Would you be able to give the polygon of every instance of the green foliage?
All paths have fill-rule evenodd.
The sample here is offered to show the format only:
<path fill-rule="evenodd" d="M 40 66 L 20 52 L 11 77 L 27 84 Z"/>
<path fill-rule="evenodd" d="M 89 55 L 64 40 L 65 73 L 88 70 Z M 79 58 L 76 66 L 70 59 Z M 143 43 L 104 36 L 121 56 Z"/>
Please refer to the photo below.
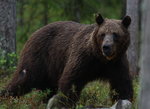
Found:
<path fill-rule="evenodd" d="M 42 92 L 37 90 L 33 90 L 35 91 L 32 91 L 32 93 L 30 93 L 22 97 L 18 98 L 8 97 L 10 98 L 0 98 L 0 109 L 2 108 L 3 109 L 11 109 L 9 108 L 14 109 L 45 109 L 46 105 L 46 104 L 42 102 L 42 99 L 48 95 L 46 94 L 50 92 L 48 91 Z"/>
<path fill-rule="evenodd" d="M 0 60 L 0 74 L 3 73 L 7 72 L 11 72 L 15 70 L 16 69 L 16 65 L 17 57 L 16 53 L 7 53 L 1 50 L 0 51 L 0 55 L 1 53 Z"/>
<path fill-rule="evenodd" d="M 96 106 L 102 106 L 106 107 L 111 105 L 111 101 L 109 95 L 109 84 L 97 81 L 90 83 L 83 89 L 80 100 L 78 104 L 81 105 L 86 106 L 84 105 L 89 105 L 94 104 Z"/>

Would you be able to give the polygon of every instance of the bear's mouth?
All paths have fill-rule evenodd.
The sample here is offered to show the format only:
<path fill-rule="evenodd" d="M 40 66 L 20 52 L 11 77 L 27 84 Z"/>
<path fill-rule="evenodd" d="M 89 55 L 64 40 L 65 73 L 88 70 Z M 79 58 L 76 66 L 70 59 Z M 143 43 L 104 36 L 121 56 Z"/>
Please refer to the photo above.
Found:
<path fill-rule="evenodd" d="M 109 61 L 115 58 L 115 55 L 111 55 L 113 56 L 105 56 L 108 61 L 109 59 Z"/>
<path fill-rule="evenodd" d="M 103 56 L 108 60 L 110 61 L 111 60 L 115 58 L 115 53 L 113 52 L 108 55 L 109 54 L 106 55 L 103 51 Z"/>

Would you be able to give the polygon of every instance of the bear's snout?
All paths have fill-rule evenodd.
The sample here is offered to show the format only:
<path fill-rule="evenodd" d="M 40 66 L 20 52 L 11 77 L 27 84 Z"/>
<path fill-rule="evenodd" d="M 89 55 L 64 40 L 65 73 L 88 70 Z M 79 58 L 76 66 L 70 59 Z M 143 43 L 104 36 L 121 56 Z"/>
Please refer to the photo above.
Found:
<path fill-rule="evenodd" d="M 116 53 L 115 54 L 116 50 L 116 46 L 114 42 L 114 40 L 112 34 L 109 34 L 105 35 L 105 36 L 103 40 L 103 42 L 101 48 L 102 53 L 105 58 L 106 56 L 106 59 L 110 60 L 114 58 Z"/>
<path fill-rule="evenodd" d="M 106 44 L 108 45 L 103 45 L 103 47 L 102 47 L 104 55 L 109 56 L 113 55 L 112 54 L 112 45 L 110 45 Z"/>

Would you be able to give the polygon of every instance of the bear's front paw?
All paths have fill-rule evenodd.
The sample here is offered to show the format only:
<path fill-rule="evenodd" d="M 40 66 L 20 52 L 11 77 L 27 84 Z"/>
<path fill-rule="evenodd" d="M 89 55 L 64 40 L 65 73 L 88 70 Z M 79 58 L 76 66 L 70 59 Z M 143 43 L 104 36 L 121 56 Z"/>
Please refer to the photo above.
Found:
<path fill-rule="evenodd" d="M 71 109 L 69 108 L 64 107 L 64 104 L 61 102 L 64 102 L 60 99 L 63 98 L 61 96 L 57 94 L 58 95 L 54 95 L 48 102 L 47 108 L 45 109 Z"/>

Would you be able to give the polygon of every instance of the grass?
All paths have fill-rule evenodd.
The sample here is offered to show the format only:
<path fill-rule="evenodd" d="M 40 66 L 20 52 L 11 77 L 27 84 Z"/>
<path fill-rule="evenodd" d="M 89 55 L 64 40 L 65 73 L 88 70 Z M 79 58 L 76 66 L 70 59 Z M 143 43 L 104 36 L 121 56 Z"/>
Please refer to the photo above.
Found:
<path fill-rule="evenodd" d="M 86 105 L 91 105 L 97 106 L 110 107 L 112 104 L 109 95 L 109 84 L 107 83 L 96 81 L 89 83 L 83 90 L 81 94 L 80 100 L 78 101 L 77 106 L 78 108 L 82 107 Z M 47 104 L 45 103 L 43 103 L 42 99 L 47 96 L 47 95 L 50 91 L 48 90 L 44 92 L 38 91 L 40 90 L 33 89 L 33 91 L 32 92 L 25 95 L 19 98 L 15 98 L 11 97 L 7 98 L 0 98 L 0 109 L 45 109 Z M 139 82 L 137 78 L 135 78 L 133 83 L 134 87 L 134 97 L 133 108 L 131 109 L 137 109 L 137 98 L 139 90 Z M 11 74 L 0 79 L 0 90 L 7 84 L 11 77 Z"/>

